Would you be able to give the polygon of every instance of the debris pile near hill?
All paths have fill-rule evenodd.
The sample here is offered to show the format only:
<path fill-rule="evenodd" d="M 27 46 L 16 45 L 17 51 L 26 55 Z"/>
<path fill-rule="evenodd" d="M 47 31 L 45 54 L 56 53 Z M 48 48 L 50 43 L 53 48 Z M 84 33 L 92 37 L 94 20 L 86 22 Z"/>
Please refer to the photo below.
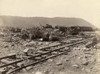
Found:
<path fill-rule="evenodd" d="M 9 42 L 13 40 L 12 39 L 11 37 L 18 37 L 24 40 L 31 39 L 29 40 L 40 39 L 44 41 L 58 41 L 62 39 L 62 37 L 64 37 L 70 35 L 79 35 L 79 33 L 82 37 L 82 35 L 85 36 L 87 35 L 85 34 L 83 34 L 84 30 L 85 31 L 93 32 L 94 31 L 91 27 L 87 27 L 81 26 L 83 27 L 79 26 L 70 26 L 72 27 L 58 26 L 52 27 L 52 25 L 48 24 L 44 25 L 46 26 L 38 26 L 30 28 L 21 28 L 7 27 L 1 30 L 6 33 L 6 36 L 12 36 L 8 38 L 10 39 L 5 39 L 9 41 Z M 80 33 L 81 31 L 83 33 L 82 34 Z"/>

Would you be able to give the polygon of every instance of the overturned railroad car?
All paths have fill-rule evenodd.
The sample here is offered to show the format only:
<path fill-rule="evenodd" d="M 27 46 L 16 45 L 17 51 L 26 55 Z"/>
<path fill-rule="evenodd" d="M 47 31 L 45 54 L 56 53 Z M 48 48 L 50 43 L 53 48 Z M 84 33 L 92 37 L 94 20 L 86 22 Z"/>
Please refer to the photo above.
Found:
<path fill-rule="evenodd" d="M 70 30 L 69 31 L 71 35 L 76 35 L 80 33 L 81 32 L 82 32 L 86 31 L 84 32 L 89 31 L 94 31 L 92 27 L 79 26 L 73 26 L 69 27 Z"/>

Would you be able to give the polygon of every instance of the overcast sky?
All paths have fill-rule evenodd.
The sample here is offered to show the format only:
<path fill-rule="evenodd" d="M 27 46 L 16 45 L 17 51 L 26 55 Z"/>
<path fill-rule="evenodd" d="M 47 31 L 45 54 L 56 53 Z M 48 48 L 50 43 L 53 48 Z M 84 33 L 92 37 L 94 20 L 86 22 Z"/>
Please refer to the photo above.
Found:
<path fill-rule="evenodd" d="M 38 16 L 42 17 L 40 16 L 47 17 L 75 17 L 82 18 L 86 20 L 91 23 L 100 28 L 100 0 L 0 0 L 0 15 L 6 15 L 21 16 L 29 16 L 27 17 L 31 16 L 34 17 Z"/>

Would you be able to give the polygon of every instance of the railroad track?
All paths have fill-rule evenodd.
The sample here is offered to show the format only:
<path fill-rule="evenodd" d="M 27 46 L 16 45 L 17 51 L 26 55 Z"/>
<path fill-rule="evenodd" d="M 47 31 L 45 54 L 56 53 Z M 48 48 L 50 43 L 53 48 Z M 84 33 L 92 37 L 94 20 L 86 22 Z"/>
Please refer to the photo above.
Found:
<path fill-rule="evenodd" d="M 4 57 L 0 57 L 0 60 L 2 60 L 2 59 L 7 59 L 7 58 L 16 58 L 16 53 L 13 53 L 13 54 L 9 54 L 10 55 L 4 56 Z M 45 49 L 48 49 L 52 47 L 56 47 L 56 46 L 62 45 L 63 43 L 60 43 L 55 45 L 51 45 L 51 46 L 44 47 L 39 49 L 39 50 L 45 50 Z M 78 39 L 76 40 L 76 38 L 71 38 L 70 42 L 72 40 L 74 42 L 75 40 L 78 41 L 82 40 L 82 39 L 79 39 L 79 40 Z M 69 42 L 68 44 L 70 44 Z M 66 40 L 65 41 L 66 41 Z M 66 42 L 65 42 L 66 43 Z"/>
<path fill-rule="evenodd" d="M 40 49 L 40 51 L 36 53 L 39 53 L 35 55 L 34 54 L 28 57 L 27 60 L 32 60 L 33 62 L 29 64 L 25 64 L 22 66 L 23 63 L 19 66 L 13 68 L 9 70 L 5 70 L 1 73 L 4 74 L 14 74 L 24 68 L 29 67 L 27 66 L 32 66 L 33 64 L 33 66 L 41 62 L 48 60 L 50 58 L 52 58 L 60 55 L 68 52 L 69 50 L 70 52 L 70 47 L 75 45 L 79 44 L 83 43 L 82 44 L 87 42 L 89 40 L 94 38 L 91 38 L 87 39 L 83 39 L 72 43 L 66 44 L 67 43 L 62 43 L 57 45 L 51 46 L 44 48 Z M 17 65 L 17 64 L 22 62 L 26 60 L 24 60 L 21 59 L 7 64 L 1 65 L 0 68 L 7 68 L 5 69 L 9 68 L 9 66 Z M 9 57 L 6 56 L 7 59 Z M 11 57 L 13 56 L 8 56 Z M 1 58 L 4 59 L 5 59 L 5 58 Z"/>

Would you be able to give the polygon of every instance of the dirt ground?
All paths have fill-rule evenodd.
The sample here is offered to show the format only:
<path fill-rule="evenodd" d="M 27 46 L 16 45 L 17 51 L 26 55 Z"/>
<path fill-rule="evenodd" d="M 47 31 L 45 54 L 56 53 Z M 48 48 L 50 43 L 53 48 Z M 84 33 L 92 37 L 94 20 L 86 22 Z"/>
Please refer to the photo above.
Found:
<path fill-rule="evenodd" d="M 90 74 L 100 74 L 100 43 L 97 44 L 97 49 L 95 53 L 95 57 L 96 61 L 94 67 L 93 66 L 92 73 Z M 96 31 L 96 34 L 99 35 L 100 35 L 100 31 Z"/>
<path fill-rule="evenodd" d="M 78 45 L 74 47 L 70 47 L 70 49 L 71 51 L 67 53 L 62 55 L 55 58 L 49 59 L 46 61 L 41 63 L 34 66 L 28 67 L 25 69 L 24 69 L 18 73 L 16 74 L 100 74 L 100 43 L 99 43 L 94 47 L 90 48 L 86 48 L 84 44 Z M 25 49 L 30 48 L 34 48 L 32 47 L 37 48 L 39 46 L 43 47 L 48 46 L 51 44 L 55 44 L 60 42 L 44 42 L 32 41 L 26 40 L 28 41 L 20 40 L 18 41 L 20 42 L 4 42 L 2 38 L 0 38 L 0 57 L 5 56 L 9 54 L 23 51 Z M 100 32 L 95 32 L 99 35 L 100 35 Z"/>

